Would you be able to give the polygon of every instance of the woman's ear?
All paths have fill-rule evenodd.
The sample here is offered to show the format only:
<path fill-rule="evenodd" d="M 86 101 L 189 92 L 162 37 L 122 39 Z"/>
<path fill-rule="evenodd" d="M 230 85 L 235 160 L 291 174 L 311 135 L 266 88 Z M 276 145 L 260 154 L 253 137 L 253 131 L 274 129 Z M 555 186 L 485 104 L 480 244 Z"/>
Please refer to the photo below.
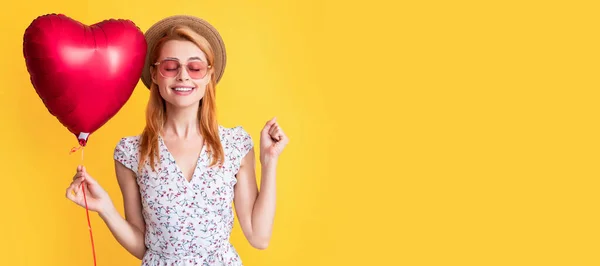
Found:
<path fill-rule="evenodd" d="M 156 70 L 155 72 L 155 67 L 151 67 L 150 70 L 151 78 L 152 82 L 157 84 L 156 77 L 155 79 Z"/>

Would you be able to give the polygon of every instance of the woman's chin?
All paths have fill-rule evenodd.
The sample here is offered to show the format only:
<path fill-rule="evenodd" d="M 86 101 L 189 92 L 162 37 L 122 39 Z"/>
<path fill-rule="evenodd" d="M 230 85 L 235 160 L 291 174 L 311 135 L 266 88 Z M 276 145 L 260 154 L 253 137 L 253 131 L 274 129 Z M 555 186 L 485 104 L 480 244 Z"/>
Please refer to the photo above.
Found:
<path fill-rule="evenodd" d="M 199 105 L 200 99 L 193 99 L 189 98 L 185 99 L 181 99 L 181 98 L 176 96 L 169 99 L 165 99 L 168 104 L 173 108 L 179 109 L 183 109 L 200 106 Z"/>

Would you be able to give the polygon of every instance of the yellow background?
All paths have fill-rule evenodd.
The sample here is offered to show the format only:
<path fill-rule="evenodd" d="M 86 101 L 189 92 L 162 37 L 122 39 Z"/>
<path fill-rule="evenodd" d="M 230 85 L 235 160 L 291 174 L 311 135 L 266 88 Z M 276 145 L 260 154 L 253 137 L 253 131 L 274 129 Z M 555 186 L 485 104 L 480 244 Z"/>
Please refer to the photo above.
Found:
<path fill-rule="evenodd" d="M 599 172 L 600 149 L 599 134 L 600 71 L 599 6 L 592 1 L 360 1 L 153 1 L 18 1 L 0 9 L 1 62 L 0 66 L 1 172 L 0 265 L 93 265 L 85 212 L 63 196 L 80 159 L 79 154 L 67 155 L 76 139 L 49 114 L 30 84 L 22 53 L 22 36 L 29 23 L 39 15 L 57 11 L 89 25 L 107 18 L 131 18 L 143 31 L 165 16 L 183 13 L 204 17 L 218 28 L 226 42 L 229 62 L 218 92 L 219 121 L 227 127 L 243 125 L 258 142 L 259 130 L 274 115 L 292 140 L 281 158 L 278 174 L 277 213 L 271 246 L 265 251 L 251 249 L 236 223 L 232 241 L 247 265 L 600 265 Z M 91 136 L 84 162 L 122 211 L 122 200 L 114 174 L 112 152 L 120 137 L 139 133 L 144 125 L 144 110 L 149 93 L 140 81 L 130 100 L 111 121 Z M 121 248 L 95 213 L 92 219 L 99 265 L 139 265 L 138 261 Z"/>

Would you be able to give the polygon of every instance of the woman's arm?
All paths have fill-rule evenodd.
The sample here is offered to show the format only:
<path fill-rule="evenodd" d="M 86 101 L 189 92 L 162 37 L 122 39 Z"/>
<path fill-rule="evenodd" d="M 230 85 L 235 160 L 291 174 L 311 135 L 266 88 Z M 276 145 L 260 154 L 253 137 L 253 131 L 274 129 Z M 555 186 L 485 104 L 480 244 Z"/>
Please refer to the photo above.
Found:
<path fill-rule="evenodd" d="M 243 158 L 237 177 L 238 181 L 235 188 L 235 203 L 236 211 L 243 233 L 253 247 L 260 249 L 264 249 L 268 246 L 271 236 L 275 213 L 276 201 L 276 164 L 262 165 L 260 194 L 257 188 L 255 169 L 254 148 Z"/>
<path fill-rule="evenodd" d="M 271 238 L 276 206 L 276 170 L 278 158 L 282 151 L 289 141 L 273 117 L 265 126 L 261 132 L 260 151 L 261 173 L 261 187 L 259 192 L 257 187 L 255 169 L 255 157 L 254 148 L 251 148 L 241 161 L 240 168 L 236 176 L 238 181 L 235 188 L 235 203 L 236 211 L 243 233 L 253 247 L 259 249 L 263 249 L 267 248 Z"/>
<path fill-rule="evenodd" d="M 146 250 L 144 242 L 144 237 L 145 225 L 141 211 L 141 202 L 137 185 L 135 179 L 134 173 L 118 162 L 116 162 L 116 171 L 120 187 L 124 198 L 125 212 L 126 219 L 123 218 L 115 208 L 109 196 L 106 192 L 93 177 L 88 174 L 85 167 L 79 166 L 71 184 L 68 186 L 66 197 L 80 206 L 85 207 L 85 203 L 81 184 L 83 183 L 85 187 L 85 191 L 89 210 L 97 212 L 107 225 L 115 238 L 130 253 L 141 260 Z"/>
<path fill-rule="evenodd" d="M 146 252 L 145 240 L 145 223 L 142 214 L 142 208 L 140 194 L 135 175 L 133 171 L 127 168 L 119 162 L 115 160 L 115 168 L 118 181 L 123 196 L 125 220 L 115 208 L 110 208 L 99 214 L 103 219 L 118 242 L 129 252 L 136 257 L 141 260 Z"/>

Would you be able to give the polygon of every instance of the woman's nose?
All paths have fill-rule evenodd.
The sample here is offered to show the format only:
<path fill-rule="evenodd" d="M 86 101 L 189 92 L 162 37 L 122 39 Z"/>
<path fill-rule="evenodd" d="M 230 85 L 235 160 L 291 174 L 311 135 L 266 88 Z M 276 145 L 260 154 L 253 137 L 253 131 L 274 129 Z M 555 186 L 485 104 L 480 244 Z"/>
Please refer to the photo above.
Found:
<path fill-rule="evenodd" d="M 187 71 L 186 67 L 181 66 L 178 76 L 178 80 L 182 80 L 181 81 L 185 80 L 189 80 L 190 78 L 189 73 Z"/>

